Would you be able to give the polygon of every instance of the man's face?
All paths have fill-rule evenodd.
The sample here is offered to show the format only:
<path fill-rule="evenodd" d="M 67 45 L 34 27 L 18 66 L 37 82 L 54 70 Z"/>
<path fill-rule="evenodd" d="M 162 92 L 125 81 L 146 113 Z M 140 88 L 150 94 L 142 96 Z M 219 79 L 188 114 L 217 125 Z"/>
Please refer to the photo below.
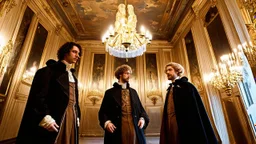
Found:
<path fill-rule="evenodd" d="M 129 80 L 131 72 L 128 70 L 129 71 L 125 71 L 121 76 L 120 74 L 120 81 L 124 83 L 127 82 L 129 82 Z"/>
<path fill-rule="evenodd" d="M 73 46 L 73 48 L 69 50 L 71 51 L 64 56 L 64 60 L 70 64 L 76 63 L 79 58 L 80 58 L 79 53 L 80 55 L 80 51 L 78 47 L 77 46 Z"/>
<path fill-rule="evenodd" d="M 178 72 L 175 71 L 171 66 L 167 66 L 166 71 L 166 73 L 168 80 L 172 80 L 172 81 L 176 79 L 178 76 Z"/>

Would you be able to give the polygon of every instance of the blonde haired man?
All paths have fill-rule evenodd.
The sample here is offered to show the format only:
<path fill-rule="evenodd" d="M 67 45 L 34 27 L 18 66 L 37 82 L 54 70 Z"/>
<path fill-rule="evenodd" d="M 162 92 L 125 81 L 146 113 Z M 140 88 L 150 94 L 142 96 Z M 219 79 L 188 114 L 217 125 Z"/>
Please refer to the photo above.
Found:
<path fill-rule="evenodd" d="M 130 75 L 132 71 L 130 66 L 126 65 L 122 65 L 117 68 L 115 72 L 115 77 L 119 80 L 113 84 L 113 88 L 108 89 L 105 93 L 101 107 L 99 111 L 99 119 L 101 127 L 105 130 L 104 140 L 104 144 L 146 144 L 145 136 L 144 134 L 144 130 L 147 126 L 149 122 L 149 119 L 147 114 L 143 108 L 137 93 L 134 89 L 129 86 L 129 81 Z"/>

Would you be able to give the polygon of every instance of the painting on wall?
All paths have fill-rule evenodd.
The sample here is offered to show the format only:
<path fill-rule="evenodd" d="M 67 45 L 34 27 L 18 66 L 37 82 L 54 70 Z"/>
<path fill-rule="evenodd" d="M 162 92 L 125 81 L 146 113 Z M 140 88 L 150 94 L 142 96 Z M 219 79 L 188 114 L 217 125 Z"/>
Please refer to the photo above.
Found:
<path fill-rule="evenodd" d="M 18 61 L 20 57 L 22 47 L 25 41 L 28 30 L 31 23 L 34 12 L 28 7 L 27 7 L 24 14 L 19 30 L 15 41 L 14 43 L 12 55 L 11 57 L 5 73 L 4 74 L 3 78 L 0 84 L 0 96 L 6 96 L 9 87 L 11 82 L 11 80 L 15 71 Z"/>
<path fill-rule="evenodd" d="M 136 62 L 136 58 L 129 58 L 128 61 L 124 58 L 119 58 L 115 57 L 114 60 L 114 70 L 112 71 L 115 71 L 117 67 L 123 64 L 126 64 L 130 66 L 132 70 L 132 72 L 129 82 L 132 88 L 133 87 L 135 89 L 137 89 L 137 75 Z M 115 82 L 117 82 L 116 78 L 115 77 Z M 113 74 L 114 76 L 114 73 Z"/>
<path fill-rule="evenodd" d="M 105 64 L 105 58 L 106 58 L 105 54 L 94 54 L 93 66 L 92 73 L 92 83 L 91 88 L 94 89 L 98 89 L 98 90 L 103 92 L 104 90 L 104 80 Z"/>
<path fill-rule="evenodd" d="M 216 7 L 212 7 L 208 12 L 205 17 L 205 21 L 207 30 L 213 50 L 215 57 L 217 61 L 220 61 L 220 57 L 223 55 L 231 52 L 231 47 L 230 47 L 228 39 L 220 16 Z M 216 30 L 217 28 L 217 32 Z"/>
<path fill-rule="evenodd" d="M 148 53 L 144 56 L 146 56 L 146 73 L 147 79 L 146 77 L 147 81 L 147 89 L 150 90 L 157 90 L 159 89 L 158 80 L 158 73 L 157 69 L 158 71 L 157 63 L 156 54 L 152 53 Z"/>
<path fill-rule="evenodd" d="M 33 42 L 29 56 L 28 60 L 27 61 L 26 68 L 22 78 L 23 82 L 30 84 L 32 83 L 33 78 L 36 71 L 39 67 L 39 65 L 42 55 L 45 45 L 48 33 L 48 32 L 39 22 L 35 33 L 35 34 Z"/>
<path fill-rule="evenodd" d="M 186 35 L 185 39 L 185 43 L 188 57 L 189 61 L 189 65 L 191 78 L 191 81 L 195 86 L 199 92 L 201 92 L 205 89 L 203 89 L 203 84 L 202 79 L 200 74 L 199 65 L 197 59 L 197 57 L 194 43 L 191 31 Z"/>
<path fill-rule="evenodd" d="M 19 30 L 15 41 L 13 47 L 12 55 L 11 56 L 5 72 L 1 78 L 0 83 L 0 124 L 1 122 L 3 109 L 6 101 L 8 92 L 11 82 L 13 76 L 15 72 L 19 58 L 20 58 L 22 47 L 25 41 L 28 30 L 31 23 L 34 12 L 28 7 L 27 7 L 24 14 Z"/>
<path fill-rule="evenodd" d="M 87 98 L 91 101 L 93 105 L 97 104 L 95 103 L 101 100 L 103 96 L 105 90 L 104 87 L 105 82 L 104 81 L 105 65 L 105 61 L 106 57 L 105 54 L 94 54 L 93 62 L 92 75 L 92 80 L 89 90 L 87 94 Z"/>

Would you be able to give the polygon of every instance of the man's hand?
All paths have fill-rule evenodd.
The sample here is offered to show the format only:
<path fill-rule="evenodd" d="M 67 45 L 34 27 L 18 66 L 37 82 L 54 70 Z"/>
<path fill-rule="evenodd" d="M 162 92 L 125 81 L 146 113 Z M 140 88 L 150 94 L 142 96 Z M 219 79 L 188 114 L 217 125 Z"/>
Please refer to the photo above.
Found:
<path fill-rule="evenodd" d="M 114 132 L 116 128 L 114 124 L 110 122 L 110 123 L 107 124 L 106 129 L 107 131 L 113 133 Z"/>
<path fill-rule="evenodd" d="M 139 128 L 142 129 L 145 123 L 145 120 L 144 119 L 140 119 L 138 123 Z"/>
<path fill-rule="evenodd" d="M 49 131 L 53 131 L 58 132 L 58 129 L 59 127 L 55 122 L 48 125 L 46 125 L 43 127 Z"/>

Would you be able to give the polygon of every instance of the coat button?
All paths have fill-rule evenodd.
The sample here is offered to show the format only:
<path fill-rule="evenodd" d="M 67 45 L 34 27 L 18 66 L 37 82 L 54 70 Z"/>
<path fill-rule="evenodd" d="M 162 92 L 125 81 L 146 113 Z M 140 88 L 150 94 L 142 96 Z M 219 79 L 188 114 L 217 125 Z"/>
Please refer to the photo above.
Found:
<path fill-rule="evenodd" d="M 118 106 L 115 107 L 118 108 Z"/>
<path fill-rule="evenodd" d="M 133 117 L 138 117 L 136 115 Z"/>
<path fill-rule="evenodd" d="M 119 116 L 116 117 L 119 119 Z"/>

